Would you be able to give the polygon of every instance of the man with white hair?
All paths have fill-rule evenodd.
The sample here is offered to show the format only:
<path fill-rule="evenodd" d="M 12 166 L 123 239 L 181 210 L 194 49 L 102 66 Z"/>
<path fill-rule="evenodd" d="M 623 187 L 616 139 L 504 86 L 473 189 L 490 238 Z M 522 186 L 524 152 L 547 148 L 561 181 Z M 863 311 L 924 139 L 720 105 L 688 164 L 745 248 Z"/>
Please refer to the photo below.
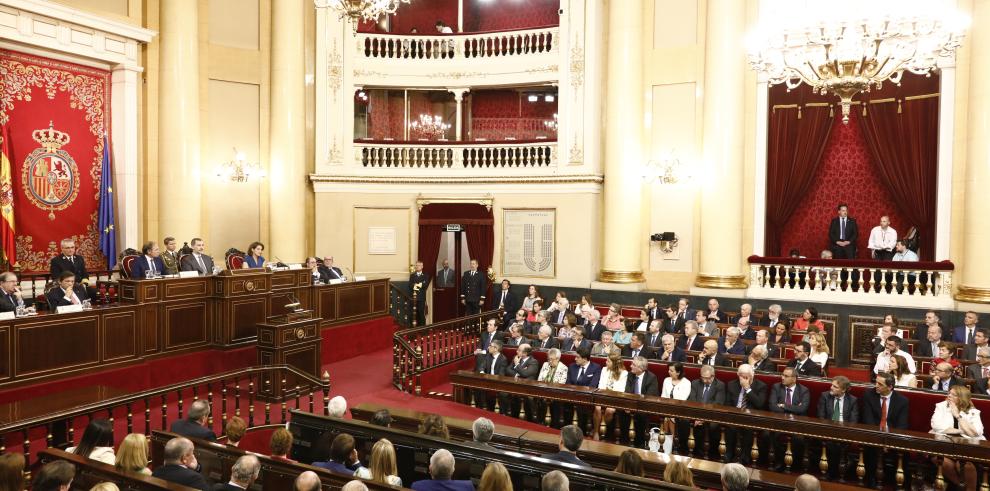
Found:
<path fill-rule="evenodd" d="M 733 326 L 726 330 L 726 335 L 718 339 L 718 353 L 735 354 L 745 355 L 745 344 L 739 339 L 740 335 L 740 331 L 738 327 Z"/>
<path fill-rule="evenodd" d="M 542 350 L 550 350 L 558 347 L 557 339 L 552 336 L 553 328 L 547 324 L 543 324 L 539 328 L 537 335 L 538 339 L 535 343 L 535 348 Z M 537 316 L 541 321 L 545 314 L 541 312 Z"/>
<path fill-rule="evenodd" d="M 781 318 L 782 308 L 779 304 L 771 304 L 767 310 L 767 314 L 760 319 L 758 325 L 773 328 L 775 327 L 777 323 L 785 320 Z"/>
<path fill-rule="evenodd" d="M 152 476 L 163 480 L 206 491 L 210 489 L 206 479 L 196 470 L 199 466 L 194 450 L 194 444 L 185 437 L 178 437 L 170 440 L 165 444 L 163 465 L 156 467 Z"/>
<path fill-rule="evenodd" d="M 642 356 L 636 356 L 632 361 L 626 383 L 625 393 L 643 396 L 660 396 L 659 384 L 657 376 L 648 370 L 648 360 Z M 643 448 L 646 441 L 646 433 L 648 422 L 648 418 L 646 414 L 638 412 L 633 415 L 623 410 L 620 415 L 621 440 L 627 445 L 631 421 L 634 428 L 634 437 L 633 446 L 637 448 Z"/>
<path fill-rule="evenodd" d="M 752 307 L 750 303 L 745 303 L 740 306 L 740 311 L 738 315 L 733 317 L 730 321 L 730 324 L 734 324 L 738 325 L 740 321 L 745 320 L 747 323 L 747 325 L 753 325 L 755 318 L 751 317 L 752 311 Z"/>
<path fill-rule="evenodd" d="M 744 491 L 748 489 L 749 479 L 749 475 L 747 469 L 742 465 L 734 463 L 723 465 L 721 472 L 722 491 Z"/>
<path fill-rule="evenodd" d="M 674 335 L 668 333 L 662 336 L 662 345 L 659 357 L 660 360 L 672 363 L 677 362 L 686 362 L 686 356 L 685 352 L 676 346 Z"/>
<path fill-rule="evenodd" d="M 327 409 L 329 417 L 344 418 L 347 410 L 347 404 L 346 399 L 342 396 L 334 396 L 328 403 Z"/>
<path fill-rule="evenodd" d="M 297 477 L 294 482 L 293 491 L 321 491 L 321 482 L 318 475 L 312 471 L 305 471 Z"/>
<path fill-rule="evenodd" d="M 556 348 L 551 348 L 547 354 L 547 360 L 542 366 L 539 374 L 537 380 L 544 383 L 552 383 L 563 384 L 567 382 L 568 367 L 560 361 L 561 355 L 561 351 Z M 563 426 L 562 417 L 562 405 L 557 402 L 547 402 L 547 399 L 537 399 L 537 406 L 534 412 L 532 421 L 539 423 L 543 423 L 547 411 L 549 408 L 551 420 L 550 426 L 558 429 Z"/>
<path fill-rule="evenodd" d="M 720 308 L 719 300 L 715 298 L 710 298 L 707 303 L 708 309 L 704 311 L 706 320 L 711 320 L 717 323 L 723 323 L 727 322 L 728 317 Z"/>
<path fill-rule="evenodd" d="M 541 491 L 569 491 L 569 480 L 563 472 L 558 470 L 554 470 L 544 475 L 541 484 Z"/>
<path fill-rule="evenodd" d="M 725 394 L 725 384 L 716 378 L 714 367 L 707 365 L 701 365 L 699 378 L 691 382 L 691 391 L 687 400 L 707 404 L 724 404 Z M 684 418 L 679 418 L 677 424 L 682 427 L 681 434 L 686 434 L 685 427 L 692 426 L 695 440 L 694 454 L 698 457 L 704 457 L 705 440 L 709 440 L 709 460 L 720 460 L 717 443 L 720 439 L 720 430 L 718 424 L 701 421 L 690 421 Z"/>
<path fill-rule="evenodd" d="M 605 325 L 600 322 L 601 314 L 597 309 L 591 308 L 583 314 L 587 320 L 585 324 L 587 335 L 587 339 L 594 341 L 599 341 L 602 335 L 606 330 Z"/>
<path fill-rule="evenodd" d="M 755 338 L 756 344 L 747 346 L 747 353 L 750 353 L 755 347 L 759 346 L 763 347 L 767 354 L 773 352 L 774 348 L 770 341 L 770 331 L 766 329 L 755 330 Z"/>
<path fill-rule="evenodd" d="M 809 474 L 802 474 L 796 479 L 794 491 L 821 491 L 820 481 L 815 477 Z"/>
<path fill-rule="evenodd" d="M 250 488 L 258 477 L 261 467 L 259 460 L 254 454 L 246 454 L 237 459 L 231 470 L 231 476 L 229 482 L 221 486 L 215 486 L 213 491 L 241 491 Z"/>
<path fill-rule="evenodd" d="M 452 454 L 446 449 L 439 449 L 434 452 L 430 459 L 429 470 L 432 479 L 416 481 L 412 484 L 411 489 L 418 491 L 474 491 L 474 486 L 470 480 L 452 480 L 452 476 L 455 469 L 455 460 Z"/>
<path fill-rule="evenodd" d="M 348 482 L 343 486 L 341 487 L 341 491 L 368 491 L 367 485 L 362 481 L 358 479 L 355 479 Z"/>
<path fill-rule="evenodd" d="M 618 349 L 618 346 L 613 343 L 613 333 L 607 330 L 601 333 L 601 340 L 593 346 L 591 352 L 592 356 L 598 356 L 607 357 L 614 349 Z"/>
<path fill-rule="evenodd" d="M 755 377 L 753 367 L 744 363 L 737 368 L 737 378 L 729 382 L 726 387 L 726 395 L 725 404 L 741 409 L 754 409 L 765 410 L 767 406 L 767 385 Z M 726 454 L 725 452 L 726 463 L 738 461 L 744 465 L 748 466 L 752 464 L 751 454 L 750 450 L 753 443 L 753 433 L 752 429 L 728 427 L 725 431 Z M 737 456 L 736 445 L 738 439 L 741 450 Z"/>
<path fill-rule="evenodd" d="M 695 320 L 690 320 L 685 323 L 684 330 L 684 334 L 677 342 L 680 349 L 687 351 L 701 351 L 703 348 L 704 342 L 698 334 L 699 331 L 698 324 Z"/>
<path fill-rule="evenodd" d="M 494 423 L 489 419 L 482 417 L 478 417 L 472 424 L 472 436 L 474 442 L 485 446 L 489 446 L 495 430 Z"/>

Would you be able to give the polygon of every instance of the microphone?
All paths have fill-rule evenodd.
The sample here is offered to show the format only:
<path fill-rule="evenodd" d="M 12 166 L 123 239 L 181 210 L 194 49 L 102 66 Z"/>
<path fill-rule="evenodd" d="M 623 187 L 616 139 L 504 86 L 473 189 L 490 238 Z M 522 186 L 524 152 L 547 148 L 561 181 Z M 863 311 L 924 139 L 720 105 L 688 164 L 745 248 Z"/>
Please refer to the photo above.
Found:
<path fill-rule="evenodd" d="M 288 267 L 278 256 L 273 254 L 272 256 L 276 261 L 276 262 L 275 266 L 281 268 L 286 268 Z"/>
<path fill-rule="evenodd" d="M 291 302 L 284 305 L 284 308 L 297 312 L 301 310 L 301 302 L 291 291 L 286 294 Z"/>
<path fill-rule="evenodd" d="M 345 266 L 344 268 L 349 274 L 349 276 L 345 276 L 344 281 L 349 281 L 353 280 L 354 276 L 354 275 L 353 271 L 349 268 Z"/>

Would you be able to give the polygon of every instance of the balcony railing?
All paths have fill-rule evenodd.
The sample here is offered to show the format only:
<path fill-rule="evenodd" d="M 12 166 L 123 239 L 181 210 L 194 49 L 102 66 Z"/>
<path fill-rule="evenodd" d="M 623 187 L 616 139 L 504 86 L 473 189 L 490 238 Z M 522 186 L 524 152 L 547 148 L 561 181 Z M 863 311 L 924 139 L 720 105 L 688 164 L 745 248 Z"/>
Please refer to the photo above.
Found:
<path fill-rule="evenodd" d="M 834 300 L 860 304 L 897 304 L 934 307 L 952 304 L 952 274 L 955 266 L 949 261 L 937 262 L 901 262 L 862 260 L 832 260 L 775 258 L 751 256 L 749 260 L 750 268 L 750 293 L 763 298 L 800 299 L 820 299 L 824 293 Z"/>
<path fill-rule="evenodd" d="M 559 48 L 559 27 L 554 26 L 536 29 L 444 35 L 404 35 L 369 33 L 357 33 L 357 47 L 360 56 L 368 58 L 426 60 L 448 60 L 504 57 L 551 53 L 557 52 Z"/>
<path fill-rule="evenodd" d="M 442 142 L 400 143 L 354 142 L 355 162 L 366 168 L 455 169 L 550 168 L 557 166 L 557 141 L 536 141 L 534 142 L 509 142 L 489 143 L 485 142 L 451 143 Z"/>

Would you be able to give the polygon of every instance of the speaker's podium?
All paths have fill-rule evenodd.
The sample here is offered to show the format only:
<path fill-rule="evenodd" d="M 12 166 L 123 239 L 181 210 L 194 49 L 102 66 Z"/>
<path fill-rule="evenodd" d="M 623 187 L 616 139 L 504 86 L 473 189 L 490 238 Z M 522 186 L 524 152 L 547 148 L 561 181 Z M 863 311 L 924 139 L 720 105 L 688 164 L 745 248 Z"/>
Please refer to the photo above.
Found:
<path fill-rule="evenodd" d="M 260 366 L 289 365 L 315 377 L 320 378 L 321 354 L 320 317 L 315 317 L 312 310 L 300 310 L 269 318 L 267 322 L 257 324 L 257 352 L 258 362 Z M 258 391 L 259 399 L 277 399 L 281 396 L 294 397 L 296 393 L 297 381 L 295 375 L 290 372 L 283 373 L 263 374 L 261 386 Z"/>

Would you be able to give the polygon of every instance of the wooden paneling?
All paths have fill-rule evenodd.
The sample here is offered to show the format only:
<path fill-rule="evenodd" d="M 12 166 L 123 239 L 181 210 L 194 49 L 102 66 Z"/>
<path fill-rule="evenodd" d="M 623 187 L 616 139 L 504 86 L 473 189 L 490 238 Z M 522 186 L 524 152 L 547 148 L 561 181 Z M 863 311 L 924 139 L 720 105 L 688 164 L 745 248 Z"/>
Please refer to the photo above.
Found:
<path fill-rule="evenodd" d="M 164 282 L 165 294 L 165 300 L 193 297 L 205 297 L 208 292 L 208 282 L 198 278 L 196 279 L 181 279 Z"/>
<path fill-rule="evenodd" d="M 208 313 L 208 306 L 206 300 L 197 302 L 166 305 L 164 312 L 165 351 L 205 344 L 209 342 L 207 317 Z"/>
<path fill-rule="evenodd" d="M 285 364 L 297 367 L 307 373 L 316 374 L 320 373 L 320 351 L 316 345 L 307 345 L 285 350 L 284 355 L 284 360 Z"/>
<path fill-rule="evenodd" d="M 337 289 L 323 288 L 318 288 L 314 290 L 316 298 L 316 307 L 317 313 L 323 320 L 324 324 L 336 321 L 338 317 L 337 312 Z"/>
<path fill-rule="evenodd" d="M 100 362 L 100 335 L 99 316 L 94 313 L 63 318 L 56 324 L 47 319 L 16 325 L 14 337 L 15 364 L 14 375 L 18 377 L 37 375 L 55 371 L 64 372 L 83 368 Z"/>
<path fill-rule="evenodd" d="M 388 292 L 388 284 L 377 283 L 372 285 L 372 312 L 380 312 L 387 311 L 388 307 L 388 301 L 389 297 Z"/>
<path fill-rule="evenodd" d="M 157 306 L 151 305 L 142 306 L 138 309 L 139 321 L 142 331 L 143 348 L 145 354 L 150 354 L 158 352 L 161 345 L 161 334 L 159 318 L 159 312 Z"/>
<path fill-rule="evenodd" d="M 11 329 L 10 325 L 0 326 L 0 353 L 11 353 L 10 348 L 10 337 Z M 0 362 L 0 381 L 8 379 L 11 375 L 11 366 L 13 358 L 9 356 L 3 356 L 3 358 Z"/>
<path fill-rule="evenodd" d="M 230 341 L 235 342 L 243 341 L 257 336 L 257 324 L 267 321 L 267 302 L 266 297 L 255 297 L 247 300 L 235 300 L 230 302 L 230 310 L 232 331 Z"/>
<path fill-rule="evenodd" d="M 341 287 L 337 289 L 337 312 L 339 318 L 344 319 L 365 315 L 371 312 L 372 303 L 371 299 L 372 291 L 370 284 L 363 283 L 359 283 Z"/>
<path fill-rule="evenodd" d="M 132 311 L 105 315 L 103 319 L 103 356 L 102 361 L 113 361 L 136 357 L 140 355 L 139 338 L 139 333 L 136 313 Z"/>

